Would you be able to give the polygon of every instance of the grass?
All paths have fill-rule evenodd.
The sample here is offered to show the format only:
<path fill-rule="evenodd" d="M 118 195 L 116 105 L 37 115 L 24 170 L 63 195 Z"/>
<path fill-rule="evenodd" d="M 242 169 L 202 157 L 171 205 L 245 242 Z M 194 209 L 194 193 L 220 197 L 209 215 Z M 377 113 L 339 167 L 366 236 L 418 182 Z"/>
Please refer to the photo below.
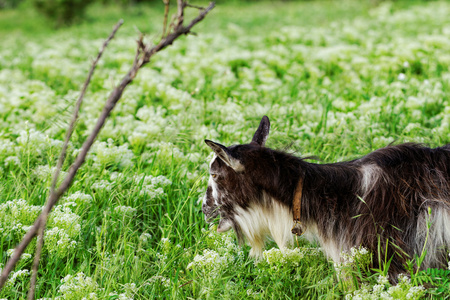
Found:
<path fill-rule="evenodd" d="M 188 36 L 155 57 L 126 91 L 73 185 L 57 209 L 49 226 L 38 281 L 37 298 L 87 299 L 220 298 L 324 298 L 361 297 L 405 299 L 409 297 L 449 298 L 448 270 L 432 270 L 421 272 L 393 287 L 378 273 L 368 276 L 355 291 L 337 278 L 334 267 L 316 247 L 299 239 L 296 249 L 283 254 L 269 241 L 263 261 L 256 262 L 248 257 L 249 248 L 237 246 L 233 234 L 217 235 L 204 221 L 199 202 L 205 191 L 210 149 L 202 142 L 206 138 L 228 144 L 249 142 L 262 115 L 269 115 L 273 127 L 267 146 L 294 152 L 302 156 L 316 155 L 325 163 L 353 159 L 392 142 L 416 141 L 436 146 L 450 142 L 450 58 L 449 54 L 450 6 L 447 2 L 306 2 L 221 3 L 196 29 L 198 36 Z M 0 195 L 0 242 L 3 263 L 43 205 L 48 194 L 52 169 L 55 165 L 70 113 L 88 69 L 90 61 L 116 21 L 123 17 L 125 24 L 107 50 L 91 83 L 70 150 L 69 161 L 73 159 L 98 115 L 109 91 L 131 64 L 138 30 L 149 33 L 151 38 L 158 37 L 163 7 L 138 5 L 127 8 L 93 5 L 87 12 L 86 20 L 72 27 L 54 30 L 51 24 L 26 5 L 12 11 L 0 11 Z M 14 277 L 0 294 L 0 298 L 23 299 L 27 290 L 31 257 L 25 256 L 15 270 Z M 350 277 L 364 273 L 363 265 L 342 266 Z M 33 244 L 26 252 L 33 254 Z"/>

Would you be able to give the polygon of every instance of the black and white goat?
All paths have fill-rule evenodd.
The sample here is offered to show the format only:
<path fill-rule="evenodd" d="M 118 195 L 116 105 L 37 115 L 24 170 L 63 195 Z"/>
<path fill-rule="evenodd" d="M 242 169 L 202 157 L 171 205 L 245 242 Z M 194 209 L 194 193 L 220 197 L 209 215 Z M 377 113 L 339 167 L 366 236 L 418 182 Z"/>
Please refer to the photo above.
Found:
<path fill-rule="evenodd" d="M 306 238 L 317 240 L 328 257 L 339 263 L 341 252 L 347 252 L 353 247 L 363 246 L 375 254 L 381 249 L 383 257 L 393 258 L 389 270 L 392 279 L 405 270 L 405 261 L 421 254 L 424 248 L 427 252 L 422 267 L 446 267 L 450 242 L 450 144 L 434 149 L 411 143 L 385 147 L 356 160 L 329 164 L 314 164 L 284 152 L 264 147 L 270 128 L 269 119 L 264 115 L 251 143 L 227 147 L 208 140 L 204 141 L 215 153 L 210 165 L 210 177 L 202 209 L 208 222 L 220 217 L 217 232 L 223 232 L 233 228 L 240 242 L 246 240 L 252 248 L 250 254 L 254 256 L 261 256 L 266 237 L 271 237 L 281 249 L 293 243 L 292 229 L 303 231 Z M 380 263 L 374 254 L 373 268 L 380 267 Z"/>

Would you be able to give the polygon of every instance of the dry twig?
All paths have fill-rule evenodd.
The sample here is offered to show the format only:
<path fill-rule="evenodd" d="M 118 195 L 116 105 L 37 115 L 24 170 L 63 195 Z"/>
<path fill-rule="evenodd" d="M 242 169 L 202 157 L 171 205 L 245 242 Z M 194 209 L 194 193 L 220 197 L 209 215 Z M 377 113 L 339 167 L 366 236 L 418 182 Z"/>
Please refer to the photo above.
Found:
<path fill-rule="evenodd" d="M 52 182 L 52 189 L 43 211 L 30 228 L 16 248 L 12 256 L 3 269 L 0 278 L 0 288 L 3 288 L 10 273 L 20 258 L 25 249 L 37 234 L 43 234 L 48 215 L 53 207 L 70 186 L 78 170 L 84 162 L 88 152 L 111 112 L 121 97 L 125 89 L 132 81 L 136 76 L 140 68 L 149 62 L 151 57 L 155 54 L 173 43 L 178 37 L 190 33 L 191 28 L 203 19 L 215 6 L 214 2 L 210 3 L 209 6 L 199 12 L 198 16 L 191 21 L 187 26 L 183 26 L 184 16 L 184 8 L 187 6 L 185 1 L 177 0 L 178 5 L 177 18 L 173 32 L 164 37 L 158 44 L 152 47 L 144 44 L 142 35 L 139 39 L 136 54 L 131 68 L 128 73 L 124 76 L 118 86 L 115 87 L 109 96 L 93 130 L 86 140 L 83 144 L 81 150 L 73 163 L 70 167 L 66 176 L 57 189 L 56 186 L 57 179 L 64 161 L 67 145 L 64 146 L 60 158 L 56 172 Z M 85 82 L 82 93 L 78 99 L 73 118 L 66 136 L 66 142 L 68 143 L 67 137 L 70 138 L 78 113 L 85 90 L 87 86 Z M 33 300 L 34 294 L 34 287 L 32 292 L 30 291 L 28 298 Z M 86 82 L 88 84 L 93 71 L 94 65 L 89 74 Z M 36 265 L 36 274 L 39 261 L 39 257 L 34 262 Z M 39 256 L 43 245 L 41 245 L 39 251 Z M 100 56 L 104 49 L 99 52 Z M 35 277 L 32 282 L 35 284 Z"/>
<path fill-rule="evenodd" d="M 175 28 L 182 26 L 184 19 L 184 15 L 185 1 L 181 0 L 177 0 L 177 16 L 176 18 L 177 22 Z"/>
<path fill-rule="evenodd" d="M 166 35 L 167 27 L 167 23 L 169 11 L 170 0 L 163 0 L 163 1 L 165 5 L 164 17 L 163 26 L 163 30 L 162 37 L 160 38 L 164 38 Z"/>
<path fill-rule="evenodd" d="M 192 283 L 194 281 L 192 280 L 189 281 L 179 286 L 178 288 L 181 288 L 187 285 Z"/>
<path fill-rule="evenodd" d="M 109 43 L 114 37 L 119 28 L 123 24 L 123 20 L 120 20 L 114 27 L 112 32 L 108 38 L 104 42 L 102 47 L 99 51 L 97 56 L 93 62 L 80 94 L 77 100 L 69 127 L 66 133 L 65 139 L 57 165 L 50 189 L 50 194 L 54 193 L 59 176 L 66 157 L 68 145 L 75 126 L 84 96 L 98 62 Z M 30 281 L 30 288 L 28 292 L 28 299 L 31 300 L 34 298 L 38 267 L 44 240 L 44 233 L 48 217 L 48 213 L 44 213 L 48 210 L 44 210 L 42 217 L 42 221 L 38 229 L 38 237 L 32 269 L 32 275 Z M 46 206 L 51 205 L 48 201 Z"/>
<path fill-rule="evenodd" d="M 204 7 L 199 6 L 195 5 L 193 5 L 189 3 L 186 2 L 185 5 L 187 7 L 195 8 L 201 10 L 205 9 L 204 8 Z"/>

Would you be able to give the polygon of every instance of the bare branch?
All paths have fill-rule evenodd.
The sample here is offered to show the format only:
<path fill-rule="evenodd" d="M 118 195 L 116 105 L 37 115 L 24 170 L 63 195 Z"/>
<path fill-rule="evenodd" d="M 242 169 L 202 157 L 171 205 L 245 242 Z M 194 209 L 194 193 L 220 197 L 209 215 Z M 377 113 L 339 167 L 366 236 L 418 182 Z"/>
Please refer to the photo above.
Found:
<path fill-rule="evenodd" d="M 52 184 L 52 188 L 46 205 L 41 214 L 30 228 L 16 248 L 10 259 L 5 266 L 0 277 L 0 289 L 4 286 L 9 274 L 12 270 L 19 259 L 21 255 L 37 233 L 44 234 L 40 229 L 45 227 L 48 215 L 53 207 L 70 186 L 78 170 L 85 161 L 87 154 L 111 112 L 121 97 L 125 89 L 132 81 L 136 76 L 140 68 L 150 61 L 150 58 L 155 54 L 173 43 L 175 39 L 184 34 L 188 34 L 193 26 L 202 20 L 215 6 L 213 1 L 208 7 L 201 11 L 197 17 L 192 20 L 188 26 L 184 27 L 183 24 L 185 2 L 181 0 L 177 0 L 178 4 L 177 25 L 174 32 L 162 39 L 159 44 L 151 48 L 144 45 L 142 35 L 138 42 L 138 46 L 132 67 L 129 71 L 122 79 L 118 86 L 115 87 L 108 98 L 96 124 L 91 133 L 83 144 L 81 150 L 73 163 L 69 169 L 66 176 L 63 181 L 57 189 L 55 189 L 57 178 L 64 161 L 67 144 L 63 149 L 54 178 Z M 80 97 L 74 113 L 73 125 L 71 122 L 66 138 L 70 136 L 77 118 L 79 109 L 78 103 L 81 105 Z M 90 72 L 88 76 L 87 83 L 89 83 L 92 73 Z M 86 83 L 82 93 L 83 97 L 87 86 Z M 37 258 L 37 263 L 35 258 L 35 264 L 39 264 L 39 258 Z M 121 24 L 117 26 L 113 32 L 114 33 Z M 33 291 L 31 298 L 35 295 Z"/>
<path fill-rule="evenodd" d="M 145 52 L 146 46 L 143 41 L 144 37 L 142 33 L 141 33 L 138 40 L 137 41 L 137 45 L 138 45 L 137 49 L 136 56 L 138 56 L 143 52 Z"/>
<path fill-rule="evenodd" d="M 189 281 L 179 286 L 178 288 L 181 288 L 187 285 L 192 283 L 194 281 L 192 280 Z"/>
<path fill-rule="evenodd" d="M 142 63 L 143 65 L 149 62 L 151 56 L 169 46 L 173 43 L 175 39 L 181 35 L 185 35 L 189 33 L 193 26 L 202 21 L 209 12 L 215 7 L 215 3 L 211 2 L 208 7 L 201 11 L 198 16 L 191 21 L 188 26 L 181 26 L 175 29 L 175 31 L 162 40 L 159 44 L 146 51 L 144 55 Z"/>
<path fill-rule="evenodd" d="M 38 228 L 38 235 L 36 249 L 32 267 L 32 275 L 30 281 L 30 287 L 28 293 L 27 299 L 29 300 L 33 300 L 34 299 L 35 289 L 36 287 L 37 275 L 39 264 L 40 259 L 43 246 L 44 237 L 44 233 L 48 217 L 48 213 L 42 218 L 43 220 Z"/>
<path fill-rule="evenodd" d="M 170 0 L 163 0 L 163 1 L 165 5 L 164 17 L 163 26 L 163 31 L 161 39 L 163 39 L 166 35 L 167 25 L 169 10 Z"/>
<path fill-rule="evenodd" d="M 78 117 L 78 113 L 84 96 L 95 68 L 104 50 L 119 28 L 124 23 L 121 19 L 114 28 L 112 33 L 104 43 L 96 58 L 93 63 L 88 75 L 76 104 L 71 122 L 69 126 L 57 165 L 51 186 L 50 194 L 45 208 L 32 227 L 24 237 L 19 245 L 15 250 L 11 258 L 7 263 L 1 274 L 0 281 L 0 288 L 3 287 L 9 274 L 12 270 L 29 243 L 30 243 L 36 233 L 39 232 L 40 238 L 38 241 L 35 258 L 33 264 L 33 273 L 31 279 L 31 284 L 28 296 L 28 298 L 33 300 L 36 280 L 37 269 L 39 262 L 43 239 L 43 233 L 48 215 L 48 212 L 52 209 L 49 206 L 55 196 L 55 187 L 63 164 L 65 159 L 69 141 L 72 134 L 75 123 Z"/>
<path fill-rule="evenodd" d="M 191 4 L 186 2 L 185 5 L 185 7 L 189 7 L 194 8 L 201 10 L 204 10 L 205 8 L 200 6 L 194 5 Z"/>
<path fill-rule="evenodd" d="M 85 82 L 76 103 L 71 121 L 67 130 L 65 139 L 52 181 L 50 192 L 50 194 L 53 194 L 63 165 L 66 157 L 68 145 L 74 129 L 85 93 L 90 82 L 95 69 L 104 51 L 110 42 L 114 37 L 119 28 L 123 24 L 123 20 L 119 20 L 119 22 L 114 26 L 113 30 L 109 36 L 104 42 L 95 59 L 92 64 Z M 28 300 L 33 300 L 35 291 L 38 268 L 44 240 L 44 232 L 48 217 L 48 213 L 43 212 L 42 217 L 42 221 L 38 230 L 38 237 L 32 271 L 32 275 L 30 281 L 30 288 L 27 295 Z M 46 205 L 49 205 L 48 201 Z"/>
<path fill-rule="evenodd" d="M 185 1 L 183 0 L 177 0 L 177 23 L 175 26 L 175 30 L 178 30 L 179 27 L 182 27 L 184 20 L 184 15 Z"/>

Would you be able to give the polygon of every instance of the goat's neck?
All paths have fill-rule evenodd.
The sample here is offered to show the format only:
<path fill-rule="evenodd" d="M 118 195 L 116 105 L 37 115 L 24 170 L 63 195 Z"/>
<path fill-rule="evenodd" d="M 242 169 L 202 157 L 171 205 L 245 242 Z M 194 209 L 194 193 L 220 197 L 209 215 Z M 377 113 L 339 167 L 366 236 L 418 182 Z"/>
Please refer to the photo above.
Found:
<path fill-rule="evenodd" d="M 320 221 L 321 218 L 339 215 L 343 216 L 342 212 L 348 209 L 347 205 L 356 197 L 359 189 L 360 176 L 356 168 L 352 166 L 352 162 L 343 162 L 345 163 L 326 164 L 322 165 L 318 164 L 307 163 L 303 166 L 305 169 L 305 175 L 303 188 L 302 207 L 302 215 L 305 221 Z"/>

